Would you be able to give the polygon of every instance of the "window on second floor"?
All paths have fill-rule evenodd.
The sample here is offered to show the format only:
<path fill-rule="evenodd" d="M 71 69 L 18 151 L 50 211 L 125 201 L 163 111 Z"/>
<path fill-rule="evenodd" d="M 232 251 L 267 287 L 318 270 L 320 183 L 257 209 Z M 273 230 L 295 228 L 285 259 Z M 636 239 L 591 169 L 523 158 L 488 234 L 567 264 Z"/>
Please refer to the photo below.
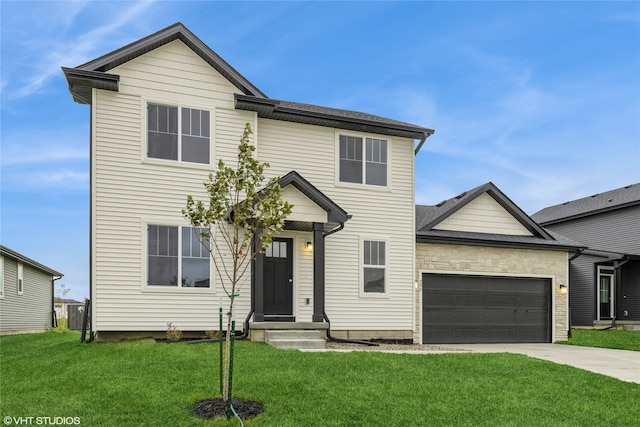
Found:
<path fill-rule="evenodd" d="M 147 107 L 147 157 L 187 162 L 210 164 L 210 111 L 196 109 L 155 104 L 150 103 Z"/>
<path fill-rule="evenodd" d="M 339 154 L 340 158 L 339 169 L 339 180 L 342 182 L 381 186 L 387 186 L 387 149 L 388 145 L 386 140 L 366 137 L 367 138 L 345 135 L 339 135 Z"/>

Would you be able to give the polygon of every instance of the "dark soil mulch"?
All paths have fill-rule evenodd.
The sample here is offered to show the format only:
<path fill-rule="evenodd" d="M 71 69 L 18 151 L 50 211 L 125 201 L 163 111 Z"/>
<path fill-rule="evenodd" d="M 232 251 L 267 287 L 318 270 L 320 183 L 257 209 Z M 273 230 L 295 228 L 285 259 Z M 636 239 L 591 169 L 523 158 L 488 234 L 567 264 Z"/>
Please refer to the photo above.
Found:
<path fill-rule="evenodd" d="M 198 401 L 193 404 L 192 408 L 197 415 L 206 419 L 212 419 L 218 417 L 226 417 L 226 407 L 222 398 L 213 398 L 211 399 L 205 399 Z M 232 398 L 232 404 L 233 408 L 238 415 L 242 420 L 251 419 L 256 417 L 261 414 L 263 410 L 263 406 L 258 402 L 237 398 Z"/>

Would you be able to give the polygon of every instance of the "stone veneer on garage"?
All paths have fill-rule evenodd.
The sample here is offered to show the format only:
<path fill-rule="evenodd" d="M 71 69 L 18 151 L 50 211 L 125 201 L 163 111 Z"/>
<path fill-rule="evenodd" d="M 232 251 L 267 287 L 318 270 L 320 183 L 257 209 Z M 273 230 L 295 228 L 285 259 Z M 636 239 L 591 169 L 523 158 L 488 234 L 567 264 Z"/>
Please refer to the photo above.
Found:
<path fill-rule="evenodd" d="M 557 251 L 448 244 L 424 243 L 416 243 L 416 277 L 418 281 L 415 312 L 416 322 L 414 336 L 414 342 L 421 342 L 422 282 L 422 273 L 450 273 L 454 274 L 481 275 L 492 274 L 498 276 L 541 277 L 552 278 L 552 307 L 553 313 L 552 322 L 553 326 L 552 341 L 560 341 L 568 339 L 568 293 L 562 294 L 559 289 L 560 284 L 568 286 L 568 255 L 565 249 Z"/>

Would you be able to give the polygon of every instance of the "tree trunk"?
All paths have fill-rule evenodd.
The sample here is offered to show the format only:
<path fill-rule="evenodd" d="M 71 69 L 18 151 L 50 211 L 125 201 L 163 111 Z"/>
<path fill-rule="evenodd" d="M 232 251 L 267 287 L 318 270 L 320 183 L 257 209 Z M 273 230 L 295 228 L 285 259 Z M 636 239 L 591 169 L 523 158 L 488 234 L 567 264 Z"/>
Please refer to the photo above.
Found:
<path fill-rule="evenodd" d="M 232 322 L 234 298 L 230 298 L 229 310 L 227 314 L 227 330 L 225 342 L 224 368 L 223 387 L 223 394 L 222 398 L 225 404 L 229 404 L 228 403 L 230 384 L 230 371 L 231 349 L 231 344 Z"/>

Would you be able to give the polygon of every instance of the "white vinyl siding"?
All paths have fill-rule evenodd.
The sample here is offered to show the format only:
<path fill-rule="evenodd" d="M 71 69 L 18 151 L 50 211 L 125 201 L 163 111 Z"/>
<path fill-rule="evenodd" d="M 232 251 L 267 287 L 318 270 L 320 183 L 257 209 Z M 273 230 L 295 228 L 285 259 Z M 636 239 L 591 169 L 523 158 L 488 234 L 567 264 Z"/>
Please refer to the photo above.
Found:
<path fill-rule="evenodd" d="M 211 288 L 178 288 L 159 289 L 146 286 L 147 242 L 146 224 L 187 225 L 181 214 L 190 193 L 196 200 L 205 198 L 203 183 L 212 169 L 211 165 L 150 159 L 146 158 L 146 107 L 148 102 L 164 105 L 174 105 L 209 111 L 211 116 L 212 165 L 221 159 L 230 164 L 235 163 L 239 141 L 246 122 L 251 122 L 255 129 L 255 113 L 233 110 L 233 94 L 237 89 L 180 41 L 177 40 L 115 68 L 112 72 L 120 75 L 120 92 L 93 90 L 92 165 L 92 233 L 93 327 L 99 331 L 164 331 L 168 321 L 183 331 L 217 329 L 217 309 L 221 296 L 225 305 L 229 301 L 212 276 Z M 236 301 L 236 317 L 244 319 L 250 308 L 250 290 L 247 284 Z"/>
<path fill-rule="evenodd" d="M 93 90 L 92 167 L 93 327 L 99 331 L 165 331 L 168 321 L 183 331 L 217 329 L 217 308 L 221 298 L 226 307 L 228 300 L 214 277 L 211 288 L 157 289 L 146 286 L 146 224 L 187 225 L 181 214 L 190 193 L 196 200 L 205 198 L 203 183 L 213 168 L 208 165 L 162 161 L 146 157 L 146 106 L 148 102 L 207 110 L 211 113 L 212 166 L 220 160 L 235 166 L 238 146 L 246 121 L 252 124 L 258 160 L 269 162 L 268 176 L 282 176 L 294 169 L 352 216 L 341 231 L 326 237 L 326 312 L 336 330 L 362 330 L 413 331 L 414 235 L 414 140 L 363 133 L 362 138 L 387 140 L 387 185 L 337 185 L 338 131 L 332 128 L 256 118 L 256 113 L 234 109 L 233 94 L 239 91 L 180 41 L 176 40 L 111 70 L 120 76 L 120 92 Z M 304 248 L 312 233 L 286 231 L 281 237 L 294 237 L 294 312 L 297 321 L 309 321 L 313 312 L 313 250 Z M 365 298 L 361 296 L 361 236 L 376 236 L 384 226 L 387 258 L 386 298 Z M 244 319 L 250 310 L 250 286 L 248 273 L 236 303 L 236 319 Z M 312 202 L 300 202 L 293 212 L 319 222 L 327 217 Z M 287 190 L 285 194 L 299 198 L 300 194 Z"/>
<path fill-rule="evenodd" d="M 413 330 L 413 308 L 415 231 L 414 226 L 414 166 L 413 161 L 414 140 L 400 138 L 388 138 L 388 160 L 389 186 L 339 185 L 336 181 L 339 165 L 337 140 L 340 132 L 330 128 L 263 119 L 259 119 L 258 135 L 260 160 L 271 163 L 269 175 L 282 176 L 294 169 L 353 217 L 345 223 L 344 229 L 325 238 L 326 261 L 325 276 L 325 309 L 334 330 Z M 362 295 L 361 236 L 380 236 L 380 227 L 384 228 L 387 256 L 387 293 L 384 298 L 373 298 Z M 312 274 L 301 276 L 297 282 L 298 304 L 303 304 L 304 313 L 310 312 L 305 298 L 312 298 Z M 311 256 L 312 251 L 302 251 L 305 256 Z M 363 135 L 373 138 L 377 135 Z"/>
<path fill-rule="evenodd" d="M 479 196 L 438 224 L 434 229 L 441 230 L 487 233 L 509 235 L 532 236 L 533 234 L 526 228 L 510 213 L 488 194 L 484 193 Z"/>

